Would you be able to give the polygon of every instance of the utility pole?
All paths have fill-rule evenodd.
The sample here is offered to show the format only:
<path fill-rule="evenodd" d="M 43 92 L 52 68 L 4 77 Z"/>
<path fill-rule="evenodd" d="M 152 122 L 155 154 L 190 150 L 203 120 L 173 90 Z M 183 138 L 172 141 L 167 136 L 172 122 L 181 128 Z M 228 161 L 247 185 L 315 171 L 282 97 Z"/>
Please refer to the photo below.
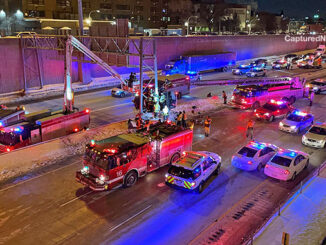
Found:
<path fill-rule="evenodd" d="M 82 0 L 78 0 L 78 7 L 79 23 L 79 30 L 80 36 L 83 36 L 84 34 L 83 19 L 83 15 Z M 78 63 L 78 77 L 80 82 L 83 83 L 83 77 L 82 64 L 79 60 Z M 79 53 L 78 57 L 80 61 L 81 59 L 81 55 Z M 82 43 L 82 40 L 81 41 Z"/>

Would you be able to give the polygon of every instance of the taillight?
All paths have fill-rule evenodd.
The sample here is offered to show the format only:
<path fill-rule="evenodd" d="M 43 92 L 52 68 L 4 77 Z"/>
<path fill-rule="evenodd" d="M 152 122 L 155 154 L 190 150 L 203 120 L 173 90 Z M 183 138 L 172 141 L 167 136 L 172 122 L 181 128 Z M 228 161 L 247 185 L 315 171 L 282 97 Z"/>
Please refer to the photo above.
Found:
<path fill-rule="evenodd" d="M 86 113 L 90 113 L 90 109 L 86 108 L 88 109 L 85 109 L 85 111 Z"/>
<path fill-rule="evenodd" d="M 78 128 L 74 128 L 74 132 L 78 132 Z"/>
<path fill-rule="evenodd" d="M 252 165 L 252 161 L 248 161 L 248 164 L 251 165 Z"/>
<path fill-rule="evenodd" d="M 270 166 L 266 164 L 265 167 L 266 168 L 268 168 Z"/>
<path fill-rule="evenodd" d="M 290 173 L 287 169 L 286 171 L 285 169 L 284 174 L 289 175 Z"/>

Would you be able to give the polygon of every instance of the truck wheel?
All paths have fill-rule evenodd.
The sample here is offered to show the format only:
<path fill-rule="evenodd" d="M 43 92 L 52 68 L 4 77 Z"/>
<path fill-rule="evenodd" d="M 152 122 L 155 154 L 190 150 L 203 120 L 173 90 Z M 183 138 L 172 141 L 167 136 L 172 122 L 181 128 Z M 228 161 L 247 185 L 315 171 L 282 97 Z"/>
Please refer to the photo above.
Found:
<path fill-rule="evenodd" d="M 196 188 L 196 192 L 199 193 L 201 193 L 203 190 L 203 183 L 199 183 L 201 184 Z"/>
<path fill-rule="evenodd" d="M 124 180 L 123 186 L 126 187 L 130 187 L 134 185 L 137 181 L 138 177 L 136 172 L 134 171 L 130 171 L 132 172 L 129 172 L 126 176 Z"/>
<path fill-rule="evenodd" d="M 171 158 L 170 160 L 170 164 L 172 164 L 172 163 L 177 161 L 180 157 L 180 154 L 179 153 L 175 153 Z"/>
<path fill-rule="evenodd" d="M 257 101 L 253 104 L 252 109 L 258 109 L 260 107 L 260 103 Z"/>
<path fill-rule="evenodd" d="M 125 93 L 121 93 L 120 96 L 120 98 L 124 98 L 125 97 Z"/>

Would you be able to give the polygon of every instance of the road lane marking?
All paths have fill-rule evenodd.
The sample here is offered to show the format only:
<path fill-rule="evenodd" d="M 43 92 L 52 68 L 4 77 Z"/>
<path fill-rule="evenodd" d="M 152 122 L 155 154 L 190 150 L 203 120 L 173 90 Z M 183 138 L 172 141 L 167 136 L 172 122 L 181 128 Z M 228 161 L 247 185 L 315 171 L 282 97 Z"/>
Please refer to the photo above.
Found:
<path fill-rule="evenodd" d="M 120 106 L 133 104 L 133 102 L 127 102 L 129 103 L 125 103 L 111 106 L 101 108 L 93 110 L 91 110 L 91 114 L 93 112 L 96 112 L 104 110 L 111 108 L 118 107 Z"/>
<path fill-rule="evenodd" d="M 129 218 L 118 225 L 113 227 L 113 228 L 110 229 L 110 233 L 111 232 L 117 229 L 123 225 L 128 222 L 132 219 L 146 211 L 148 209 L 152 207 L 152 205 L 150 205 L 148 206 L 134 215 L 130 217 Z"/>
<path fill-rule="evenodd" d="M 26 180 L 19 182 L 16 184 L 9 186 L 6 188 L 0 189 L 0 192 L 2 192 L 10 189 L 25 183 L 39 178 L 44 176 L 55 172 L 70 166 L 76 163 L 78 163 L 81 161 L 79 160 L 77 161 L 76 161 L 72 163 L 61 167 L 56 169 L 49 172 L 47 172 L 41 175 L 36 176 Z"/>
<path fill-rule="evenodd" d="M 63 207 L 72 202 L 85 196 L 89 194 L 95 192 L 92 190 L 86 193 L 71 200 L 65 203 L 60 205 L 60 207 Z"/>

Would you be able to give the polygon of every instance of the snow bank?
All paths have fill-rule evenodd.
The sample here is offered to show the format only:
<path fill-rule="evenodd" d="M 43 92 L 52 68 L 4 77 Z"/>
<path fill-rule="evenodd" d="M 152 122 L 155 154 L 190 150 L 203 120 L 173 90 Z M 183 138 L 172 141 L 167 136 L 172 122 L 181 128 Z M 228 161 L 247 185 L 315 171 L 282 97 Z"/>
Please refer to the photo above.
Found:
<path fill-rule="evenodd" d="M 99 140 L 126 132 L 127 128 L 127 124 L 124 120 L 123 122 L 114 123 L 97 128 L 53 140 L 48 142 L 30 146 L 26 148 L 17 150 L 9 153 L 0 155 L 0 181 L 27 173 L 40 167 L 56 163 L 65 158 L 83 153 L 85 145 L 91 141 L 91 139 Z"/>

